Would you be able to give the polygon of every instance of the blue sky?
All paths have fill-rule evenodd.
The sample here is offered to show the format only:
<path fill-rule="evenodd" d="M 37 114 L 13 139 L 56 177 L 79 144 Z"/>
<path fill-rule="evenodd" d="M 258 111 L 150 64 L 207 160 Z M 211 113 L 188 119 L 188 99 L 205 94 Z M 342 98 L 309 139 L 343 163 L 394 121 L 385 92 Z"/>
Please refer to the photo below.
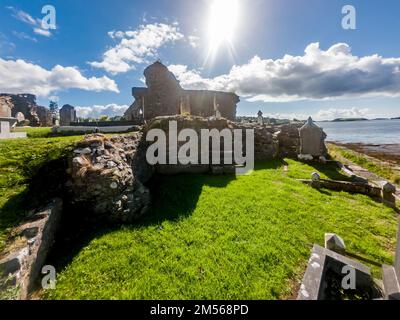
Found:
<path fill-rule="evenodd" d="M 130 1 L 126 0 L 50 1 L 2 0 L 0 10 L 0 91 L 13 93 L 28 92 L 37 94 L 39 104 L 48 105 L 49 99 L 57 97 L 61 105 L 67 103 L 77 106 L 81 115 L 121 114 L 126 107 L 132 103 L 131 90 L 132 86 L 142 86 L 143 69 L 158 58 L 175 73 L 184 88 L 234 90 L 241 96 L 238 115 L 255 115 L 259 109 L 266 115 L 282 117 L 304 117 L 311 115 L 317 118 L 400 116 L 400 42 L 398 37 L 400 2 L 396 0 L 341 1 L 333 0 L 237 0 L 238 10 L 233 13 L 230 7 L 217 13 L 217 23 L 211 24 L 211 11 L 216 0 L 164 0 Z M 43 5 L 53 5 L 56 10 L 56 30 L 42 30 L 40 20 Z M 343 5 L 353 5 L 356 10 L 356 30 L 344 30 L 341 25 Z M 217 46 L 212 41 L 230 22 L 232 29 L 229 38 L 224 33 Z"/>

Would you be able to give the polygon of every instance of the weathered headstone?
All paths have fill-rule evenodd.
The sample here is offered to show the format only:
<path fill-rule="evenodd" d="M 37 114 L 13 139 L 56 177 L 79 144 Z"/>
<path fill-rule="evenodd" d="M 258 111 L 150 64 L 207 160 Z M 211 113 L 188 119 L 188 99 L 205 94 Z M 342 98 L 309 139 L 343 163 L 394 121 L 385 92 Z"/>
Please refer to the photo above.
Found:
<path fill-rule="evenodd" d="M 75 122 L 77 119 L 76 111 L 74 107 L 70 105 L 66 104 L 61 108 L 59 112 L 60 116 L 60 125 L 63 126 L 70 126 L 71 122 Z"/>
<path fill-rule="evenodd" d="M 345 244 L 343 239 L 337 235 L 332 233 L 326 233 L 325 236 L 325 248 L 336 252 L 341 253 L 345 252 L 346 248 Z"/>
<path fill-rule="evenodd" d="M 327 154 L 326 147 L 324 142 L 326 137 L 326 135 L 322 129 L 314 123 L 310 116 L 306 123 L 303 127 L 299 129 L 300 137 L 300 155 L 310 155 L 314 157 L 319 157 Z"/>

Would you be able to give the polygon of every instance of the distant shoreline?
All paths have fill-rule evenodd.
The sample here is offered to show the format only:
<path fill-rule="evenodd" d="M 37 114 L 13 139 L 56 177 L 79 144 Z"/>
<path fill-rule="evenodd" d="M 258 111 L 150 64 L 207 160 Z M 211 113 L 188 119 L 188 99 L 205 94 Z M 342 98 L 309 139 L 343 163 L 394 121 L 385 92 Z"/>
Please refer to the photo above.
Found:
<path fill-rule="evenodd" d="M 400 165 L 400 144 L 375 144 L 369 143 L 371 144 L 365 143 L 347 143 L 335 141 L 331 141 L 327 143 L 330 143 L 336 145 L 345 147 L 349 149 L 372 157 L 378 159 L 382 161 L 390 162 L 397 165 Z"/>
<path fill-rule="evenodd" d="M 372 119 L 362 118 L 340 118 L 332 120 L 328 120 L 316 121 L 319 122 L 348 122 L 367 121 L 381 121 L 396 120 L 400 120 L 400 117 L 396 117 L 394 118 L 376 118 Z"/>

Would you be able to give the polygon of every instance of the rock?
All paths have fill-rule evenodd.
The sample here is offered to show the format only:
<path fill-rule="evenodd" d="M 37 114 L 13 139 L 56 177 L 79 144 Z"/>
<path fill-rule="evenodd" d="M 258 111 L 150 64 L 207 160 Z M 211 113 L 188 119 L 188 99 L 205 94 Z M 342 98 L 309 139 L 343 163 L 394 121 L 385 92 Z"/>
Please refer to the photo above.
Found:
<path fill-rule="evenodd" d="M 89 148 L 86 148 L 82 149 L 78 149 L 74 150 L 74 153 L 79 154 L 91 154 L 92 150 Z"/>
<path fill-rule="evenodd" d="M 311 180 L 314 182 L 320 181 L 321 178 L 319 174 L 315 172 L 314 171 L 311 175 Z"/>
<path fill-rule="evenodd" d="M 386 181 L 382 181 L 382 182 L 378 184 L 380 185 L 383 191 L 383 192 L 390 193 L 392 194 L 396 192 L 396 186 Z"/>
<path fill-rule="evenodd" d="M 19 254 L 18 252 L 10 255 L 6 258 L 2 260 L 0 260 L 0 279 L 4 279 L 8 277 L 8 275 L 16 273 L 20 268 L 21 266 L 19 258 Z"/>
<path fill-rule="evenodd" d="M 336 252 L 341 253 L 345 252 L 346 248 L 345 244 L 343 239 L 337 235 L 332 233 L 326 233 L 325 236 L 325 248 Z"/>
<path fill-rule="evenodd" d="M 298 157 L 299 160 L 306 161 L 311 161 L 315 158 L 312 155 L 308 154 L 299 154 Z"/>
<path fill-rule="evenodd" d="M 320 162 L 324 164 L 328 163 L 327 162 L 327 160 L 325 156 L 320 156 L 319 159 Z"/>

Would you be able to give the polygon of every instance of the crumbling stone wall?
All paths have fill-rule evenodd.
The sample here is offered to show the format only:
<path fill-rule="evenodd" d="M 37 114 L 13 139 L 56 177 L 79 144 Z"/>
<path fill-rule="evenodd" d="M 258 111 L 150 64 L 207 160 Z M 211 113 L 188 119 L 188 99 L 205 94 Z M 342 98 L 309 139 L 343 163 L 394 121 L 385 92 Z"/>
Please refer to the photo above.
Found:
<path fill-rule="evenodd" d="M 12 116 L 12 110 L 13 106 L 14 106 L 10 97 L 6 96 L 0 96 L 0 117 L 6 117 L 8 118 Z"/>
<path fill-rule="evenodd" d="M 143 215 L 146 211 L 150 202 L 149 190 L 143 184 L 151 177 L 152 169 L 143 159 L 143 153 L 147 149 L 143 146 L 142 133 L 136 133 L 129 136 L 122 136 L 108 139 L 104 135 L 98 134 L 90 135 L 80 142 L 74 152 L 74 156 L 70 165 L 71 180 L 67 184 L 72 192 L 73 204 L 85 206 L 99 216 L 104 216 L 107 220 L 121 222 L 129 222 Z M 137 163 L 138 159 L 142 159 L 139 166 Z"/>
<path fill-rule="evenodd" d="M 0 98 L 5 99 L 10 102 L 12 106 L 11 111 L 11 116 L 14 117 L 19 113 L 23 114 L 26 120 L 30 120 L 29 121 L 30 126 L 51 126 L 51 114 L 50 110 L 44 107 L 36 105 L 36 96 L 31 94 L 0 94 Z"/>
<path fill-rule="evenodd" d="M 238 96 L 233 93 L 203 90 L 184 90 L 180 85 L 173 73 L 168 70 L 162 63 L 157 61 L 145 69 L 144 74 L 146 81 L 147 88 L 133 88 L 132 91 L 135 101 L 124 114 L 125 120 L 151 120 L 159 116 L 172 116 L 181 114 L 182 109 L 186 110 L 189 114 L 196 116 L 208 117 L 216 115 L 216 109 L 220 112 L 221 116 L 233 121 L 236 115 L 236 104 L 240 101 Z"/>
<path fill-rule="evenodd" d="M 279 156 L 283 158 L 288 157 L 297 158 L 297 156 L 300 152 L 300 144 L 299 125 L 291 124 L 280 126 L 279 130 L 275 134 L 278 140 L 279 146 Z"/>
<path fill-rule="evenodd" d="M 239 124 L 226 119 L 208 118 L 176 115 L 167 117 L 157 117 L 139 131 L 127 136 L 108 138 L 100 134 L 90 135 L 80 142 L 74 152 L 69 171 L 71 178 L 68 184 L 71 191 L 74 204 L 86 206 L 89 210 L 112 221 L 130 222 L 142 216 L 150 206 L 150 193 L 145 184 L 155 172 L 163 174 L 218 172 L 227 173 L 232 171 L 224 170 L 233 164 L 224 164 L 224 148 L 223 139 L 221 139 L 220 150 L 213 150 L 211 142 L 209 151 L 210 159 L 213 152 L 220 152 L 221 164 L 217 165 L 207 164 L 201 164 L 201 146 L 200 131 L 204 129 L 221 131 L 225 129 L 231 130 L 238 129 L 254 129 L 254 142 L 255 160 L 267 160 L 282 157 L 297 157 L 300 144 L 298 125 L 287 125 L 280 127 L 269 127 L 257 124 Z M 189 128 L 197 132 L 199 139 L 199 159 L 198 164 L 158 164 L 151 166 L 147 163 L 146 154 L 147 150 L 151 143 L 146 141 L 146 136 L 150 129 L 161 129 L 166 135 L 167 146 L 166 151 L 169 160 L 169 125 L 171 121 L 176 121 L 178 134 L 182 129 Z M 177 150 L 188 141 L 178 142 Z M 245 153 L 245 135 L 243 131 L 243 150 Z"/>
<path fill-rule="evenodd" d="M 40 126 L 45 127 L 49 127 L 53 125 L 53 120 L 52 122 L 53 116 L 51 112 L 48 108 L 41 106 L 37 106 L 37 107 L 36 111 L 39 119 L 39 122 Z"/>

